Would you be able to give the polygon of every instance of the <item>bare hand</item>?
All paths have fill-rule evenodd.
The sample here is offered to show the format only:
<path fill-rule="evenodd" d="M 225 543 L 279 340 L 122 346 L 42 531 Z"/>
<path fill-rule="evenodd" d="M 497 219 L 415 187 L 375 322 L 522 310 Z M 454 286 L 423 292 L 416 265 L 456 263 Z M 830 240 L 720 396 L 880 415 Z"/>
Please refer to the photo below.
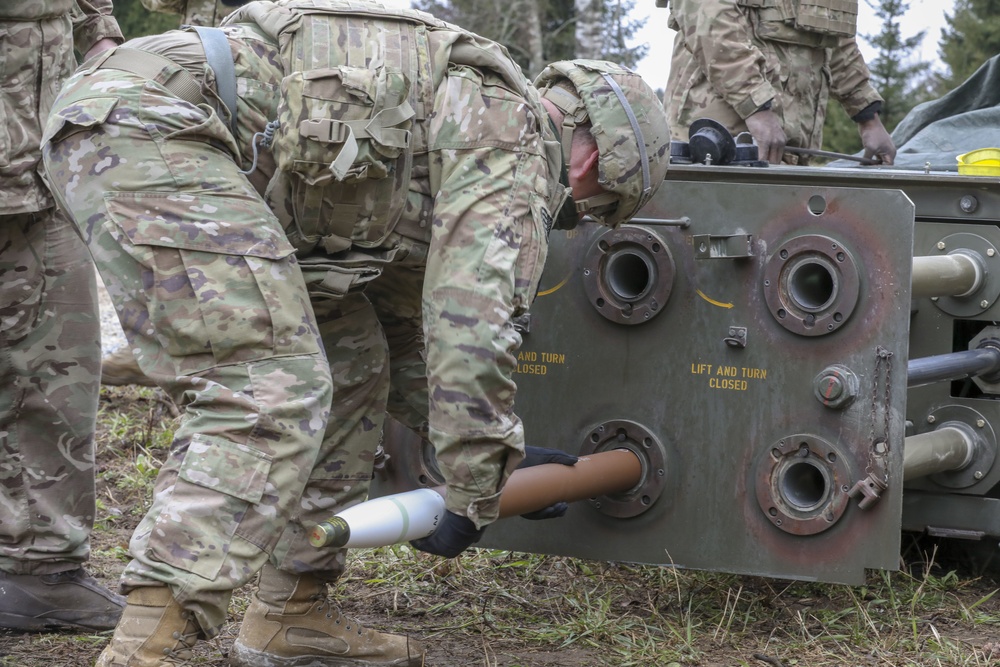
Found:
<path fill-rule="evenodd" d="M 757 142 L 759 159 L 764 159 L 773 164 L 779 163 L 782 157 L 787 138 L 777 114 L 769 109 L 755 112 L 744 120 L 751 134 Z"/>
<path fill-rule="evenodd" d="M 84 57 L 84 62 L 99 54 L 111 48 L 113 48 L 118 45 L 112 38 L 103 38 L 94 44 L 87 52 Z"/>
<path fill-rule="evenodd" d="M 893 165 L 896 149 L 889 134 L 884 127 L 878 115 L 876 115 L 871 119 L 858 123 L 858 128 L 864 149 L 864 156 L 875 160 L 886 165 Z"/>

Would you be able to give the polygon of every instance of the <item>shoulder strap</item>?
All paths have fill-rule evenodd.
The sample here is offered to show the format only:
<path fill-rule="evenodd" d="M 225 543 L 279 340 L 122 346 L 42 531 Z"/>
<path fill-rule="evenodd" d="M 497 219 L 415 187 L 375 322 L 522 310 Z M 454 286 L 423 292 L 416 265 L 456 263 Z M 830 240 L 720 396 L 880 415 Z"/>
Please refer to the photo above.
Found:
<path fill-rule="evenodd" d="M 217 90 L 219 96 L 229 112 L 230 128 L 234 137 L 238 136 L 236 118 L 237 100 L 235 68 L 231 49 L 224 31 L 218 28 L 199 26 L 192 26 L 202 41 L 208 63 L 215 73 Z"/>

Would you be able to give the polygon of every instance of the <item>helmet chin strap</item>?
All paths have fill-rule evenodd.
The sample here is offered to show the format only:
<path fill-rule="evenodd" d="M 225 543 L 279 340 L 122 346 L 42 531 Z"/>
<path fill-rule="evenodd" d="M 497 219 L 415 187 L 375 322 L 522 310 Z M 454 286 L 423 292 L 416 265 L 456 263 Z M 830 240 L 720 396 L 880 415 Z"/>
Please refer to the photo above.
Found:
<path fill-rule="evenodd" d="M 542 95 L 556 106 L 563 114 L 563 119 L 560 131 L 560 136 L 564 165 L 568 168 L 571 163 L 572 143 L 575 129 L 580 125 L 589 121 L 589 115 L 582 100 L 564 87 L 553 86 L 542 91 Z M 575 214 L 579 216 L 599 208 L 616 204 L 619 198 L 617 194 L 610 192 L 603 193 L 581 200 L 574 200 Z"/>
<path fill-rule="evenodd" d="M 564 114 L 560 136 L 564 162 L 567 166 L 571 164 L 572 140 L 576 127 L 589 121 L 589 115 L 582 100 L 572 92 L 561 86 L 550 86 L 542 91 L 542 95 L 556 106 Z M 636 140 L 640 160 L 642 179 L 642 195 L 636 211 L 648 200 L 653 191 L 651 180 L 649 162 L 645 142 L 639 122 L 624 92 L 618 83 L 608 73 L 601 73 L 603 77 L 613 92 L 625 112 Z M 614 211 L 620 200 L 619 195 L 609 190 L 582 200 L 573 200 L 577 215 L 589 214 L 600 220 L 603 216 Z"/>
<path fill-rule="evenodd" d="M 636 139 L 636 143 L 639 153 L 643 182 L 643 201 L 649 198 L 651 191 L 651 181 L 648 157 L 644 138 L 638 121 L 632 108 L 620 86 L 608 73 L 601 74 L 614 92 L 626 114 Z"/>
<path fill-rule="evenodd" d="M 560 86 L 551 86 L 542 92 L 542 96 L 551 102 L 564 115 L 559 137 L 563 155 L 563 162 L 568 168 L 573 151 L 573 133 L 577 127 L 591 119 L 582 100 L 567 89 Z M 614 210 L 618 203 L 619 197 L 613 192 L 606 191 L 592 197 L 573 201 L 577 216 L 590 214 L 599 219 L 603 216 L 597 211 L 604 209 Z M 644 190 L 649 191 L 649 169 L 644 152 L 646 148 L 635 117 L 621 88 L 615 80 L 604 73 L 605 78 L 628 115 L 633 130 L 638 136 L 642 162 Z"/>

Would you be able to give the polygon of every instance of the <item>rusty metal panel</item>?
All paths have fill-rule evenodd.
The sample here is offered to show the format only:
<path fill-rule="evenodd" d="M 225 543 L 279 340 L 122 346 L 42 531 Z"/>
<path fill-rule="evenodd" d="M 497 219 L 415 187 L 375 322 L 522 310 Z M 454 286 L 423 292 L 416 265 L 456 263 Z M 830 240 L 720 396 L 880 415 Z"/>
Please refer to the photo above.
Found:
<path fill-rule="evenodd" d="M 480 545 L 596 559 L 669 564 L 690 568 L 861 584 L 866 568 L 894 569 L 898 564 L 914 206 L 900 190 L 841 188 L 818 184 L 735 183 L 718 180 L 668 180 L 634 221 L 613 231 L 590 222 L 571 232 L 553 232 L 543 283 L 524 328 L 517 375 L 517 410 L 524 422 L 528 443 L 583 454 L 621 446 L 635 451 L 643 462 L 643 481 L 627 493 L 574 504 L 564 518 L 549 521 L 503 520 L 491 527 Z M 387 443 L 396 442 L 396 472 L 380 484 L 381 492 L 395 491 L 433 475 L 433 465 L 389 433 Z"/>
<path fill-rule="evenodd" d="M 914 209 L 900 191 L 839 189 L 830 187 L 668 181 L 635 222 L 615 231 L 589 224 L 571 233 L 553 234 L 546 273 L 520 353 L 517 406 L 530 443 L 579 453 L 625 445 L 646 456 L 648 470 L 640 487 L 620 496 L 576 504 L 562 520 L 546 522 L 504 521 L 489 529 L 484 545 L 605 560 L 628 560 L 743 573 L 860 583 L 866 568 L 896 568 L 899 553 L 903 424 Z M 869 476 L 888 479 L 887 487 L 865 511 L 848 493 Z"/>

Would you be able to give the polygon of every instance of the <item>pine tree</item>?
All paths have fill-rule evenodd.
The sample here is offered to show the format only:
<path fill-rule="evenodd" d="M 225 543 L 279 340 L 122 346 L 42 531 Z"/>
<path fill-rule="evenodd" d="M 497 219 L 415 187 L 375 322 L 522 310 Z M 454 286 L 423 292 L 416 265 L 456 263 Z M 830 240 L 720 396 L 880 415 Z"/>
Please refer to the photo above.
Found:
<path fill-rule="evenodd" d="M 877 56 L 867 63 L 872 75 L 871 82 L 884 99 L 880 117 L 887 130 L 891 131 L 913 106 L 930 98 L 929 80 L 930 63 L 915 60 L 913 55 L 919 47 L 925 35 L 924 31 L 904 39 L 900 30 L 899 19 L 909 8 L 910 3 L 906 0 L 866 0 L 881 22 L 881 30 L 878 34 L 860 36 L 877 49 Z M 831 99 L 828 104 L 824 132 L 824 149 L 842 153 L 855 153 L 862 147 L 857 128 L 837 102 Z"/>
<path fill-rule="evenodd" d="M 1000 52 L 1000 0 L 956 0 L 951 17 L 946 15 L 945 21 L 948 27 L 941 29 L 940 54 L 942 61 L 950 69 L 943 82 L 943 91 L 949 90 L 959 85 L 973 73 L 987 60 Z"/>
<path fill-rule="evenodd" d="M 924 38 L 926 30 L 904 39 L 900 30 L 899 19 L 909 9 L 910 3 L 904 0 L 880 0 L 877 6 L 869 2 L 882 22 L 880 34 L 862 36 L 877 49 L 878 55 L 868 64 L 872 74 L 872 83 L 884 98 L 881 114 L 881 119 L 887 130 L 891 131 L 916 103 L 925 101 L 930 97 L 925 85 L 930 67 L 930 63 L 913 59 L 914 55 Z"/>

